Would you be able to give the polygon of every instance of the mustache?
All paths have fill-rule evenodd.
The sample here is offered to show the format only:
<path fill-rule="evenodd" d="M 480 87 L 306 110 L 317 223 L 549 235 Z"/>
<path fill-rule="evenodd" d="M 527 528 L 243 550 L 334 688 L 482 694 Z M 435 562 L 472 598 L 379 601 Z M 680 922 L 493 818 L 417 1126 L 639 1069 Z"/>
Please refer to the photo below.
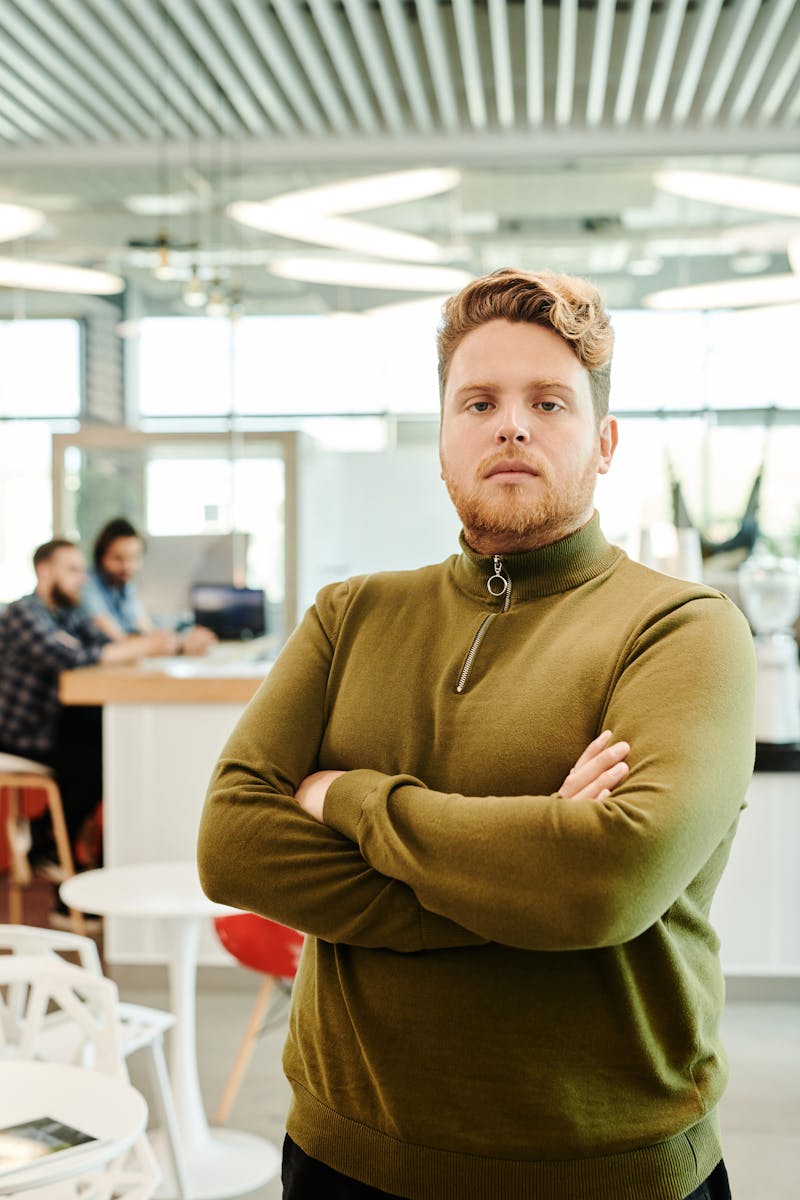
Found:
<path fill-rule="evenodd" d="M 498 465 L 502 463 L 516 462 L 544 478 L 545 474 L 540 463 L 536 462 L 531 456 L 515 448 L 502 451 L 494 452 L 481 460 L 478 465 L 477 472 L 479 476 L 484 477 Z"/>

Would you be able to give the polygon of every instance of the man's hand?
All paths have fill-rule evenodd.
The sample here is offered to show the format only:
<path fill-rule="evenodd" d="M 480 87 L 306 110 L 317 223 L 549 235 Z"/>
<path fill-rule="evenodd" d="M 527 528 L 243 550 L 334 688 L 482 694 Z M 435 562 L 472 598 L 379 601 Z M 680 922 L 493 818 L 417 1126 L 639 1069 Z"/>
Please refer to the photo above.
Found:
<path fill-rule="evenodd" d="M 180 645 L 181 652 L 188 656 L 201 656 L 206 654 L 212 646 L 216 644 L 218 640 L 214 632 L 203 626 L 195 625 L 183 635 Z"/>
<path fill-rule="evenodd" d="M 607 729 L 588 746 L 569 773 L 559 789 L 559 795 L 569 799 L 606 799 L 615 786 L 625 778 L 629 769 L 625 760 L 630 750 L 629 743 L 622 741 L 611 744 L 612 733 Z"/>
<path fill-rule="evenodd" d="M 319 822 L 323 824 L 323 809 L 327 790 L 331 783 L 346 772 L 338 770 L 322 770 L 311 774 L 300 783 L 295 793 L 295 800 L 305 811 Z"/>

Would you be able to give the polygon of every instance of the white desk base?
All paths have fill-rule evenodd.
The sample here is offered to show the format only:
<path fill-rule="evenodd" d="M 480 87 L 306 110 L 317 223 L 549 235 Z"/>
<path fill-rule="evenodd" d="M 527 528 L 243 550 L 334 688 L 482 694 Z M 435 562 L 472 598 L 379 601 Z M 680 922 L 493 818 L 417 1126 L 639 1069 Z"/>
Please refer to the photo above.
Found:
<path fill-rule="evenodd" d="M 224 744 L 244 708 L 244 704 L 109 704 L 103 707 L 104 760 L 104 862 L 107 867 L 158 861 L 194 861 L 200 816 L 211 774 Z M 169 954 L 163 925 L 153 917 L 138 916 L 136 920 L 110 913 L 105 925 L 105 956 L 111 964 L 165 963 Z M 230 967 L 233 962 L 206 922 L 200 938 L 197 957 L 201 964 Z"/>

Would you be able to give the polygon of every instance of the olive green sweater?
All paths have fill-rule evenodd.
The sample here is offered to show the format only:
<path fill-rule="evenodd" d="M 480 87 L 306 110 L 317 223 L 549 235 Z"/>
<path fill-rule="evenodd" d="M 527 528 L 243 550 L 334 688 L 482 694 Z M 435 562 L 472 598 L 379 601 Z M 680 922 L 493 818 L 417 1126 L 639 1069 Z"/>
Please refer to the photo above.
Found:
<path fill-rule="evenodd" d="M 746 620 L 724 595 L 651 572 L 605 541 L 595 518 L 579 532 L 551 546 L 494 562 L 467 549 L 438 566 L 361 578 L 325 588 L 292 637 L 225 746 L 211 784 L 200 831 L 199 862 L 203 885 L 211 898 L 260 913 L 309 933 L 296 983 L 284 1065 L 294 1091 L 287 1131 L 306 1152 L 351 1177 L 414 1200 L 679 1200 L 696 1188 L 722 1155 L 713 1111 L 726 1083 L 726 1061 L 717 1030 L 724 990 L 709 910 L 743 803 L 753 760 L 753 651 Z M 556 790 L 587 744 L 605 727 L 631 743 L 630 774 L 606 801 L 563 799 Z M 292 791 L 318 767 L 346 771 L 329 789 L 321 825 L 296 806 Z M 511 593 L 493 598 L 486 587 L 499 570 Z"/>

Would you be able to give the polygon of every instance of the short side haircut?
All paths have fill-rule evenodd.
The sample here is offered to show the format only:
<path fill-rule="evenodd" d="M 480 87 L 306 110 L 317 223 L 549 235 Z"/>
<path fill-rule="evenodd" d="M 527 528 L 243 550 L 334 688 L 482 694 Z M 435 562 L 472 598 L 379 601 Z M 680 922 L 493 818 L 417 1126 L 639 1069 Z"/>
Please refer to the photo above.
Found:
<path fill-rule="evenodd" d="M 33 565 L 35 569 L 44 563 L 53 558 L 57 551 L 64 548 L 77 549 L 76 543 L 70 540 L 61 538 L 57 538 L 40 545 L 35 551 L 33 557 Z"/>
<path fill-rule="evenodd" d="M 121 538 L 136 538 L 143 543 L 143 538 L 129 520 L 123 517 L 116 517 L 107 522 L 98 534 L 93 547 L 93 560 L 95 567 L 100 567 L 103 559 L 112 543 Z"/>
<path fill-rule="evenodd" d="M 565 340 L 588 372 L 595 417 L 598 424 L 608 411 L 610 388 L 610 372 L 614 335 L 601 295 L 593 285 L 582 278 L 546 271 L 531 273 L 506 267 L 471 282 L 444 303 L 442 322 L 437 333 L 440 397 L 443 398 L 451 359 L 459 344 L 468 333 L 493 320 L 538 324 L 552 330 Z"/>

